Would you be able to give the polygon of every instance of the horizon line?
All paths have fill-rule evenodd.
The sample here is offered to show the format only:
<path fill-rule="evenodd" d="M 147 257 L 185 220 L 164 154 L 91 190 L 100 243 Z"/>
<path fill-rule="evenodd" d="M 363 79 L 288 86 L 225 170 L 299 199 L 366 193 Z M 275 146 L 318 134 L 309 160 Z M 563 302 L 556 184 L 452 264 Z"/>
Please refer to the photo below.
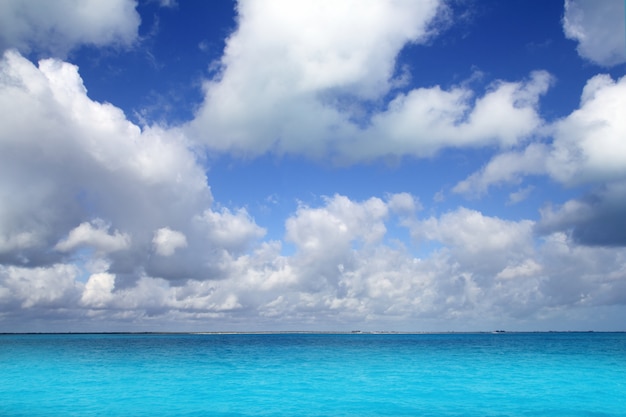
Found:
<path fill-rule="evenodd" d="M 431 335 L 454 334 L 518 334 L 541 333 L 626 333 L 626 330 L 530 330 L 524 331 L 510 330 L 476 331 L 362 331 L 358 330 L 348 331 L 326 331 L 304 330 L 286 330 L 282 331 L 77 331 L 55 332 L 0 332 L 0 335 L 225 335 L 247 335 L 300 334 L 359 335 Z"/>

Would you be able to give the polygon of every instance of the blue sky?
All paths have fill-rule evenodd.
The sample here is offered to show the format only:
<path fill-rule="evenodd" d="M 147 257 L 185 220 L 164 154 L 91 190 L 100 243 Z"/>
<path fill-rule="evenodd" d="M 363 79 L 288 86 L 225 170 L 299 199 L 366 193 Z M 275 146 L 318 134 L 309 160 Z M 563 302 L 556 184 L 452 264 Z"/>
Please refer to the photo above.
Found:
<path fill-rule="evenodd" d="M 626 298 L 626 131 L 622 115 L 626 107 L 626 36 L 623 0 L 514 1 L 326 2 L 218 2 L 117 0 L 55 3 L 9 1 L 0 6 L 0 88 L 0 198 L 0 331 L 223 330 L 401 330 L 406 331 L 487 330 L 622 330 Z"/>

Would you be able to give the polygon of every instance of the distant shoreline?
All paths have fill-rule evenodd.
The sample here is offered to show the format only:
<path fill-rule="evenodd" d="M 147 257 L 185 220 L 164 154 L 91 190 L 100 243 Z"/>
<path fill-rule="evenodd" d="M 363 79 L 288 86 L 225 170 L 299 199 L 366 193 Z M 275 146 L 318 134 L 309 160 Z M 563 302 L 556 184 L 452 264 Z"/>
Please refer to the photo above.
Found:
<path fill-rule="evenodd" d="M 214 331 L 180 332 L 156 331 L 134 332 L 115 331 L 105 332 L 0 332 L 0 336 L 7 335 L 286 335 L 290 334 L 315 335 L 438 335 L 489 334 L 548 334 L 555 333 L 562 334 L 567 333 L 576 334 L 597 333 L 601 334 L 614 333 L 626 333 L 626 330 L 606 331 L 596 331 L 592 330 L 582 331 L 574 330 L 570 331 L 566 330 L 562 331 L 505 331 L 501 330 L 491 331 L 438 331 L 434 332 L 384 331 L 299 331 Z"/>

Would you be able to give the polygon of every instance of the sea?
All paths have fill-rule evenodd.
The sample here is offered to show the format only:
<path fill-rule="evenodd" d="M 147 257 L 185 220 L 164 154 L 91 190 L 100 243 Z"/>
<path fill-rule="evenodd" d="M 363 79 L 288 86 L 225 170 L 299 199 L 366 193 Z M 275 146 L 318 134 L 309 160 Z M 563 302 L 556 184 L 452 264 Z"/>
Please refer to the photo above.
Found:
<path fill-rule="evenodd" d="M 626 416 L 626 333 L 499 333 L 389 334 L 264 333 L 259 334 L 0 334 L 0 417 L 168 416 L 584 416 Z"/>

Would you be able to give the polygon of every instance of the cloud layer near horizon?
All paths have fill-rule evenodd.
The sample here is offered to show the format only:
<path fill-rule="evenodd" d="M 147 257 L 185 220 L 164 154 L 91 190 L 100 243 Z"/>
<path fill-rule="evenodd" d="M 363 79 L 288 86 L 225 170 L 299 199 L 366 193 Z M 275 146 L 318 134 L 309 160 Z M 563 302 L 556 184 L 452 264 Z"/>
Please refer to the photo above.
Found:
<path fill-rule="evenodd" d="M 484 93 L 460 86 L 447 90 L 437 86 L 401 90 L 403 73 L 396 68 L 396 57 L 405 44 L 425 42 L 436 34 L 447 10 L 438 2 L 363 3 L 362 7 L 331 8 L 337 26 L 317 27 L 331 11 L 321 3 L 307 11 L 286 2 L 266 8 L 245 0 L 238 5 L 239 26 L 228 40 L 218 76 L 205 83 L 205 100 L 193 121 L 179 127 L 137 126 L 116 105 L 91 101 L 76 66 L 55 57 L 35 64 L 22 56 L 33 49 L 64 54 L 81 44 L 132 44 L 139 22 L 128 17 L 129 2 L 122 2 L 108 14 L 96 14 L 103 24 L 78 26 L 48 42 L 39 31 L 4 32 L 3 43 L 17 49 L 5 52 L 0 63 L 0 195 L 0 210 L 0 330 L 14 330 L 154 328 L 184 329 L 317 328 L 387 327 L 403 329 L 480 329 L 498 327 L 503 321 L 521 328 L 543 326 L 615 326 L 601 314 L 626 303 L 626 238 L 620 214 L 626 207 L 623 114 L 626 77 L 616 80 L 601 74 L 590 79 L 581 94 L 580 108 L 552 124 L 542 119 L 538 109 L 541 98 L 550 87 L 553 76 L 539 69 L 523 80 L 494 81 Z M 244 207 L 225 208 L 214 202 L 202 157 L 204 148 L 254 157 L 268 152 L 298 154 L 353 164 L 392 155 L 430 156 L 443 149 L 492 146 L 500 150 L 482 170 L 457 184 L 455 192 L 486 193 L 493 185 L 523 182 L 527 175 L 545 175 L 564 185 L 590 184 L 594 190 L 589 196 L 544 209 L 540 221 L 503 219 L 461 206 L 439 214 L 422 214 L 419 198 L 404 192 L 356 200 L 340 194 L 327 196 L 316 206 L 302 204 L 284 219 L 285 237 L 273 241 Z M 389 230 L 398 229 L 411 238 L 403 243 Z M 600 228 L 608 215 L 613 221 L 610 234 Z M 106 36 L 95 31 L 107 26 Z"/>

